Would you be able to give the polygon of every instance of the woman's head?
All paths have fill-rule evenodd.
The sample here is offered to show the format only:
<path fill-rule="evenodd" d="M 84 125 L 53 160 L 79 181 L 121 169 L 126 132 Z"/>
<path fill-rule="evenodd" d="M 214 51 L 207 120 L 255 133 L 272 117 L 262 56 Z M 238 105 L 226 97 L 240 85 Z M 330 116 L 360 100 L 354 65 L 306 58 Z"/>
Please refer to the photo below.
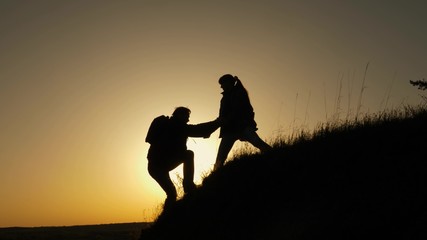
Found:
<path fill-rule="evenodd" d="M 220 85 L 226 84 L 230 84 L 234 85 L 236 81 L 235 77 L 233 75 L 229 74 L 226 74 L 219 78 L 219 81 L 218 81 Z"/>
<path fill-rule="evenodd" d="M 230 74 L 226 74 L 219 78 L 219 81 L 218 81 L 221 86 L 221 88 L 225 91 L 231 90 L 235 85 L 236 83 L 236 77 L 235 77 Z"/>
<path fill-rule="evenodd" d="M 246 92 L 247 92 L 239 78 L 230 74 L 226 74 L 219 78 L 219 83 L 224 91 L 228 91 L 233 89 L 242 90 Z"/>

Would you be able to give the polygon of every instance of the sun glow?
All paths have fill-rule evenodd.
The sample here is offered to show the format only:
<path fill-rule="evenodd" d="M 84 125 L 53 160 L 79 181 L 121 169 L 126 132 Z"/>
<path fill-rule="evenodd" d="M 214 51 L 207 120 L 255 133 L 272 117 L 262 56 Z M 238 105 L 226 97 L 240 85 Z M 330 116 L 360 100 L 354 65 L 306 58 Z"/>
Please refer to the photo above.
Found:
<path fill-rule="evenodd" d="M 208 139 L 198 138 L 189 138 L 187 144 L 187 148 L 193 151 L 195 156 L 194 162 L 195 166 L 194 178 L 194 182 L 199 185 L 202 183 L 204 177 L 210 174 L 213 168 L 213 165 L 215 161 L 219 140 L 216 136 L 212 137 Z M 181 186 L 180 180 L 183 176 L 183 169 L 181 164 L 180 166 L 170 172 L 171 179 L 179 186 L 176 187 L 180 188 Z"/>
<path fill-rule="evenodd" d="M 204 177 L 206 177 L 212 171 L 213 167 L 216 157 L 219 141 L 219 139 L 215 137 L 208 139 L 194 139 L 190 138 L 188 142 L 188 148 L 192 150 L 195 154 L 195 182 L 200 184 Z"/>

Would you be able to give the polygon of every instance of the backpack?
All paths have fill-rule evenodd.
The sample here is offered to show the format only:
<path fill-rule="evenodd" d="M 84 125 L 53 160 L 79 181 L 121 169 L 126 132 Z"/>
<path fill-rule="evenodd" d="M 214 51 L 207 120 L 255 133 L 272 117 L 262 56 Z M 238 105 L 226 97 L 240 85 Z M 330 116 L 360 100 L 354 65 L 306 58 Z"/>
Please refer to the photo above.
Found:
<path fill-rule="evenodd" d="M 162 115 L 157 117 L 151 122 L 145 141 L 151 144 L 161 143 L 166 139 L 168 138 L 169 126 L 169 120 L 170 118 L 164 115 Z"/>

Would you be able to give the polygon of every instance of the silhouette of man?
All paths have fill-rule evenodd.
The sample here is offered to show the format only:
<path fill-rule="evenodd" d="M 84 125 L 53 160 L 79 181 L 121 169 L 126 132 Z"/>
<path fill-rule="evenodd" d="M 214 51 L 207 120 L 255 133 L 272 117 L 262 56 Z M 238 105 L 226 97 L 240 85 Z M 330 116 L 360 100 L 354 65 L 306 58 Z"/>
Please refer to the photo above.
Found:
<path fill-rule="evenodd" d="M 194 155 L 193 151 L 187 149 L 187 144 L 188 137 L 201 137 L 208 138 L 215 130 L 219 128 L 219 124 L 218 120 L 202 123 L 195 125 L 188 124 L 191 111 L 185 107 L 177 107 L 174 111 L 171 117 L 163 116 L 157 117 L 151 124 L 145 141 L 151 144 L 147 154 L 148 163 L 148 171 L 150 175 L 161 187 L 165 192 L 167 196 L 164 204 L 164 208 L 168 208 L 171 204 L 175 202 L 177 197 L 177 191 L 169 175 L 170 171 L 183 164 L 183 184 L 184 192 L 187 194 L 194 190 L 196 187 L 193 181 L 194 175 Z"/>
<path fill-rule="evenodd" d="M 214 168 L 216 170 L 223 166 L 228 154 L 237 140 L 250 142 L 254 146 L 264 152 L 270 150 L 271 146 L 269 145 L 260 138 L 256 132 L 257 130 L 257 124 L 254 119 L 254 112 L 247 91 L 242 84 L 239 78 L 230 74 L 226 74 L 219 78 L 219 83 L 223 91 L 223 96 L 220 103 L 219 118 L 221 121 L 220 138 L 222 138 L 220 143 Z"/>

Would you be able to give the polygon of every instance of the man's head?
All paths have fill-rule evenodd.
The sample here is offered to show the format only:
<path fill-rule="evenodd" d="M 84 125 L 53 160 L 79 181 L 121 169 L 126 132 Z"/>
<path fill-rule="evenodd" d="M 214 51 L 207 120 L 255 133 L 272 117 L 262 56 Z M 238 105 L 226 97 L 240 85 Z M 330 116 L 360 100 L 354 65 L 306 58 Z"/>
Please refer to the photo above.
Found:
<path fill-rule="evenodd" d="M 191 111 L 189 108 L 183 107 L 182 106 L 175 108 L 175 109 L 172 115 L 173 118 L 178 119 L 178 120 L 183 122 L 186 123 L 190 120 L 189 119 Z"/>

